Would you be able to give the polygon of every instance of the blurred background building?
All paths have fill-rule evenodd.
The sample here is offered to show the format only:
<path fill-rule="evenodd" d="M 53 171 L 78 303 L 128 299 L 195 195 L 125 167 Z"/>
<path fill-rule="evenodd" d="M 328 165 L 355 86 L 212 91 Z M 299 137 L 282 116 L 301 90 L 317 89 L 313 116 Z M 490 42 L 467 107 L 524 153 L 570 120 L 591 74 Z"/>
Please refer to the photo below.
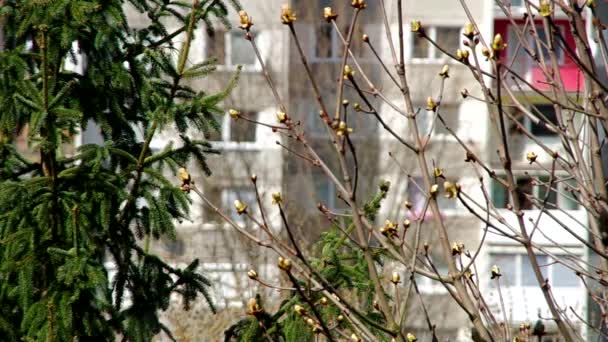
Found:
<path fill-rule="evenodd" d="M 457 141 L 426 107 L 426 98 L 443 96 L 439 111 L 449 126 L 479 157 L 497 170 L 501 169 L 496 140 L 486 104 L 478 100 L 483 94 L 468 68 L 451 60 L 435 47 L 409 32 L 409 21 L 420 20 L 428 35 L 451 53 L 463 47 L 462 29 L 467 17 L 459 2 L 440 0 L 414 1 L 404 1 L 404 19 L 406 71 L 413 100 L 420 111 L 416 118 L 424 139 L 430 168 L 442 168 L 448 180 L 455 181 L 479 203 L 485 203 L 479 177 L 465 160 L 465 152 Z M 234 212 L 233 203 L 236 198 L 247 203 L 255 217 L 260 217 L 251 175 L 256 173 L 263 207 L 267 209 L 269 223 L 274 231 L 282 232 L 282 224 L 277 211 L 270 203 L 270 193 L 282 191 L 290 221 L 303 245 L 309 247 L 329 223 L 316 207 L 319 202 L 336 213 L 346 208 L 331 181 L 314 166 L 282 148 L 277 142 L 297 151 L 298 145 L 267 128 L 225 115 L 218 118 L 222 130 L 206 137 L 222 154 L 208 157 L 213 176 L 207 177 L 194 164 L 188 169 L 206 196 L 237 222 L 262 237 L 260 229 Z M 239 308 L 258 291 L 269 298 L 278 294 L 247 279 L 246 270 L 253 268 L 262 276 L 276 281 L 275 255 L 243 239 L 194 195 L 191 219 L 181 223 L 175 241 L 160 240 L 154 246 L 156 252 L 178 264 L 200 257 L 202 271 L 215 281 L 214 296 L 220 308 Z M 530 194 L 547 200 L 551 215 L 542 214 L 529 202 L 524 202 L 526 223 L 531 218 L 538 227 L 533 240 L 546 248 L 539 260 L 559 304 L 582 317 L 587 317 L 587 291 L 574 273 L 554 261 L 551 257 L 571 253 L 585 257 L 585 246 L 565 232 L 556 219 L 582 236 L 586 236 L 586 213 L 569 194 L 567 180 L 550 187 L 547 173 L 527 162 L 526 153 L 535 149 L 535 144 L 511 125 L 509 142 L 519 183 Z M 357 196 L 363 200 L 374 193 L 379 180 L 388 179 L 393 186 L 376 224 L 387 218 L 400 222 L 404 219 L 423 220 L 423 240 L 430 244 L 434 261 L 440 272 L 446 272 L 433 230 L 433 215 L 422 213 L 425 197 L 416 158 L 383 129 L 372 115 L 352 111 L 352 104 L 360 101 L 351 87 L 345 86 L 345 98 L 350 101 L 349 120 L 354 131 L 351 136 L 357 153 L 360 179 Z M 309 142 L 336 172 L 335 153 L 318 113 L 319 109 L 292 37 L 278 17 L 284 0 L 250 0 L 242 3 L 254 21 L 253 36 L 281 97 L 288 105 L 288 114 L 304 128 Z M 209 77 L 190 81 L 190 86 L 209 92 L 220 91 L 235 74 L 238 64 L 243 66 L 238 85 L 224 104 L 225 109 L 234 108 L 253 120 L 275 125 L 277 106 L 249 42 L 238 27 L 238 15 L 233 12 L 229 16 L 233 29 L 224 28 L 219 22 L 212 35 L 203 27 L 199 28 L 193 43 L 189 62 L 194 63 L 214 58 L 219 62 L 218 70 Z M 508 320 L 514 329 L 524 322 L 533 322 L 550 315 L 522 247 L 497 234 L 488 233 L 477 262 L 478 281 L 491 309 L 502 318 L 497 291 L 489 276 L 489 268 L 496 263 L 502 268 L 501 288 Z M 346 1 L 290 1 L 298 16 L 296 31 L 331 117 L 336 107 L 336 88 L 344 47 L 333 27 L 322 19 L 323 7 L 332 6 L 339 15 L 337 23 L 343 33 L 348 29 L 353 11 Z M 389 100 L 404 108 L 402 95 L 360 36 L 365 33 L 394 77 L 395 73 L 379 0 L 368 0 L 368 6 L 357 24 L 351 48 L 368 77 Z M 496 33 L 501 33 L 509 45 L 503 59 L 531 84 L 546 91 L 543 74 L 518 47 L 512 25 L 520 25 L 523 19 L 509 20 L 491 0 L 468 0 L 468 5 L 484 39 L 488 40 Z M 450 298 L 443 286 L 428 279 L 420 279 L 420 285 L 432 320 L 437 323 L 439 336 L 466 341 L 470 335 L 468 319 Z M 464 243 L 467 249 L 475 251 L 482 241 L 485 225 L 457 201 L 440 198 L 439 205 L 448 225 L 450 240 Z M 509 198 L 505 189 L 484 175 L 483 180 L 496 212 L 505 217 L 506 222 L 491 221 L 499 227 L 517 226 L 515 215 L 507 209 Z M 405 118 L 378 99 L 372 99 L 381 116 L 395 132 L 411 142 L 414 138 Z M 556 113 L 551 105 L 519 82 L 508 85 L 522 102 L 534 104 L 535 111 L 554 121 Z M 569 97 L 581 96 L 582 78 L 570 57 L 558 50 L 558 56 Z M 543 126 L 532 123 L 528 117 L 513 110 L 512 114 L 544 143 L 560 151 L 559 137 Z M 430 340 L 422 315 L 411 314 L 407 324 L 422 342 Z M 73 144 L 102 143 L 92 122 Z M 397 42 L 397 27 L 395 2 L 386 2 L 392 41 Z M 129 18 L 134 30 L 145 28 L 147 19 L 128 7 Z M 175 139 L 168 130 L 152 142 L 152 149 L 160 149 Z M 569 47 L 575 46 L 568 21 L 557 18 L 556 23 L 562 29 Z M 446 63 L 451 69 L 443 94 L 439 94 L 440 78 L 437 74 Z M 525 11 L 521 0 L 511 0 L 511 8 L 516 18 L 522 18 Z M 536 149 L 540 162 L 550 166 L 551 157 Z M 16 143 L 21 150 L 29 149 L 25 136 Z M 402 204 L 406 199 L 413 203 L 412 210 L 405 210 Z M 559 341 L 559 337 L 549 335 L 542 341 Z M 73 153 L 73 147 L 66 146 L 66 153 Z M 464 89 L 473 96 L 461 96 Z M 548 332 L 556 329 L 547 323 Z M 558 169 L 556 175 L 568 176 Z M 419 309 L 413 304 L 412 313 Z"/>

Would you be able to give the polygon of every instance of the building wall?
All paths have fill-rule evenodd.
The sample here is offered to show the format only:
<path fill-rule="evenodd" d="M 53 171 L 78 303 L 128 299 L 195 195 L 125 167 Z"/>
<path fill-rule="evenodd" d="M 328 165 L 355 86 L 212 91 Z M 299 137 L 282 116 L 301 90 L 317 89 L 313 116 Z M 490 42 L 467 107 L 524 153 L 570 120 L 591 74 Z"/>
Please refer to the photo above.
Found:
<path fill-rule="evenodd" d="M 473 152 L 493 166 L 497 166 L 496 145 L 486 105 L 473 98 L 482 96 L 479 86 L 466 67 L 448 60 L 429 47 L 425 57 L 421 57 L 415 36 L 410 33 L 410 20 L 420 20 L 427 33 L 438 37 L 441 29 L 460 29 L 469 19 L 459 3 L 440 0 L 416 1 L 404 1 L 404 21 L 406 72 L 413 101 L 424 133 L 435 127 L 425 151 L 431 171 L 434 166 L 444 169 L 447 179 L 458 182 L 474 201 L 485 204 L 485 197 L 479 189 L 481 182 L 490 187 L 487 174 L 480 180 L 471 163 L 465 162 L 465 152 L 455 139 L 441 129 L 433 114 L 425 110 L 426 97 L 443 97 L 439 112 Z M 257 126 L 254 142 L 237 142 L 224 139 L 214 144 L 223 154 L 208 158 L 213 175 L 208 177 L 193 165 L 188 165 L 195 180 L 207 194 L 221 204 L 226 201 L 225 191 L 235 187 L 250 197 L 252 187 L 248 176 L 256 174 L 273 229 L 279 231 L 282 225 L 269 201 L 269 193 L 280 191 L 284 194 L 288 215 L 299 238 L 306 247 L 329 225 L 315 207 L 320 202 L 338 212 L 344 208 L 333 185 L 311 163 L 300 160 L 276 145 L 277 135 L 266 128 Z M 254 291 L 244 275 L 246 269 L 253 267 L 271 277 L 274 260 L 256 246 L 251 246 L 204 208 L 200 200 L 193 196 L 194 205 L 191 220 L 183 223 L 178 231 L 178 242 L 160 241 L 156 251 L 181 263 L 198 256 L 203 262 L 203 269 L 225 285 L 216 289 L 218 298 L 227 295 L 226 305 L 242 305 L 243 294 L 250 295 Z M 338 171 L 333 147 L 318 116 L 320 110 L 292 38 L 278 18 L 282 1 L 253 0 L 244 4 L 255 23 L 254 29 L 263 59 L 270 71 L 281 97 L 287 104 L 289 115 L 304 127 L 304 138 L 319 151 L 320 156 L 334 171 Z M 359 158 L 360 203 L 374 193 L 379 179 L 390 180 L 391 188 L 376 225 L 388 218 L 400 222 L 404 219 L 424 220 L 424 240 L 436 248 L 435 217 L 405 210 L 402 204 L 414 195 L 411 179 L 421 176 L 415 155 L 401 145 L 374 120 L 352 110 L 353 102 L 360 102 L 352 89 L 345 87 L 345 98 L 350 100 L 349 119 L 354 129 L 352 136 Z M 331 117 L 336 109 L 335 85 L 341 76 L 340 40 L 331 30 L 325 32 L 321 14 L 328 1 L 313 2 L 293 2 L 298 18 L 296 32 Z M 360 17 L 360 27 L 353 36 L 353 50 L 357 50 L 364 72 L 388 100 L 404 111 L 405 106 L 400 92 L 368 49 L 358 41 L 365 32 L 389 70 L 395 73 L 379 4 L 371 5 Z M 276 104 L 258 62 L 245 67 L 237 86 L 224 106 L 259 113 L 259 121 L 275 124 Z M 426 282 L 422 292 L 435 322 L 442 322 L 440 332 L 465 341 L 470 334 L 468 319 L 452 303 L 440 285 Z M 461 203 L 441 199 L 442 215 L 447 225 L 450 242 L 464 243 L 467 249 L 475 251 L 482 242 L 484 227 Z M 489 297 L 492 310 L 498 310 L 497 294 L 488 278 L 488 271 L 498 254 L 510 255 L 514 264 L 522 251 L 507 240 L 488 233 L 477 263 L 482 290 Z M 510 323 L 533 320 L 538 310 L 545 314 L 546 309 L 538 292 L 520 283 L 505 289 L 506 302 Z M 488 42 L 495 32 L 506 33 L 506 25 L 503 19 L 494 19 L 494 8 L 491 1 L 476 0 L 466 2 L 484 38 Z M 381 117 L 403 140 L 413 141 L 412 129 L 405 118 L 388 105 L 372 100 Z M 218 91 L 234 75 L 235 67 L 223 66 L 211 77 L 190 82 L 193 87 L 207 91 Z M 540 221 L 542 231 L 560 231 L 550 241 L 538 234 L 534 240 L 540 244 L 567 243 L 569 249 L 582 254 L 581 245 L 568 239 L 552 220 L 545 217 Z M 556 289 L 560 303 L 583 310 L 585 303 L 583 290 L 579 285 Z M 209 58 L 211 39 L 200 29 L 193 45 L 192 63 Z M 344 30 L 353 11 L 347 4 L 332 4 L 339 13 L 338 26 Z M 419 308 L 413 306 L 408 327 L 413 331 L 424 331 L 425 323 L 416 313 Z M 526 170 L 525 153 L 530 147 L 523 142 L 514 158 L 522 172 Z M 440 78 L 438 74 L 444 64 L 450 65 L 450 72 L 443 93 L 439 94 Z M 159 149 L 174 138 L 169 130 L 152 144 Z M 389 24 L 392 38 L 396 45 L 398 26 L 395 15 L 389 15 Z M 303 152 L 299 142 L 283 138 L 282 142 L 296 151 Z M 505 227 L 515 226 L 514 216 L 502 210 L 507 220 Z M 361 72 L 357 71 L 356 78 L 362 87 L 368 89 Z M 578 211 L 572 213 L 581 223 L 586 221 L 585 213 Z M 395 2 L 386 2 L 388 13 L 396 13 Z M 570 70 L 564 67 L 568 88 L 572 85 Z M 229 18 L 236 27 L 238 16 L 232 11 Z M 452 53 L 464 46 L 460 42 L 448 50 Z M 263 235 L 254 225 L 247 225 L 247 229 Z M 528 210 L 525 217 L 538 217 L 538 213 Z M 233 211 L 230 203 L 223 203 L 228 213 Z M 492 87 L 491 79 L 483 78 L 487 86 Z M 217 118 L 230 126 L 229 118 Z M 462 98 L 464 89 L 473 96 Z M 488 64 L 482 61 L 482 67 L 490 72 Z M 522 267 L 518 266 L 517 277 L 522 275 Z"/>

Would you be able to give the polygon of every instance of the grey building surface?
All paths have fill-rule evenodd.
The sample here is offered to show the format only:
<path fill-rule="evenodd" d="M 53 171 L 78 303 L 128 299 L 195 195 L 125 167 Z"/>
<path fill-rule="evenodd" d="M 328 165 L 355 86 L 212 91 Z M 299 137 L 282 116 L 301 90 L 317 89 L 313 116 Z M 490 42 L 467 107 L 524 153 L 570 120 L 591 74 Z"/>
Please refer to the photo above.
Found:
<path fill-rule="evenodd" d="M 431 136 L 425 151 L 429 160 L 479 202 L 484 201 L 479 178 L 465 161 L 465 153 L 454 137 L 444 127 L 435 126 L 433 114 L 425 111 L 427 96 L 439 97 L 439 73 L 445 63 L 450 66 L 450 76 L 442 93 L 441 112 L 450 128 L 478 155 L 494 167 L 500 168 L 486 104 L 475 99 L 482 96 L 479 86 L 466 67 L 451 61 L 433 46 L 417 39 L 409 30 L 410 20 L 420 20 L 430 36 L 452 52 L 462 46 L 462 26 L 469 20 L 458 1 L 429 0 L 425 1 L 404 1 L 406 71 L 415 105 L 421 109 L 417 119 L 421 134 Z M 222 124 L 222 131 L 209 137 L 222 154 L 208 158 L 214 175 L 207 177 L 193 166 L 188 170 L 207 196 L 237 222 L 262 237 L 258 227 L 234 213 L 233 203 L 236 198 L 246 202 L 257 213 L 256 196 L 250 178 L 254 173 L 273 230 L 281 234 L 282 225 L 276 209 L 271 205 L 270 193 L 282 192 L 290 221 L 303 245 L 310 246 L 329 223 L 317 209 L 318 202 L 338 213 L 345 208 L 332 182 L 310 163 L 299 159 L 278 144 L 297 150 L 297 145 L 269 128 L 231 119 L 229 115 L 217 118 Z M 194 195 L 191 220 L 181 223 L 176 241 L 158 241 L 154 247 L 156 252 L 178 264 L 200 257 L 203 272 L 216 282 L 214 295 L 220 307 L 240 312 L 247 299 L 259 293 L 268 298 L 279 298 L 280 294 L 248 279 L 246 271 L 253 268 L 262 276 L 278 284 L 280 280 L 275 266 L 276 256 L 244 239 Z M 376 225 L 385 221 L 424 220 L 422 239 L 437 251 L 437 238 L 433 233 L 433 216 L 421 212 L 424 196 L 418 189 L 422 177 L 414 154 L 406 150 L 370 116 L 350 110 L 353 142 L 358 154 L 360 181 L 358 196 L 363 199 L 372 194 L 379 180 L 388 180 L 393 185 Z M 262 58 L 276 85 L 279 95 L 287 104 L 289 115 L 305 128 L 307 139 L 335 171 L 338 167 L 333 157 L 334 151 L 318 114 L 320 110 L 291 35 L 278 17 L 284 0 L 249 0 L 242 3 L 254 22 L 253 34 Z M 250 118 L 264 123 L 275 124 L 278 107 L 251 46 L 237 27 L 238 15 L 233 11 L 229 16 L 233 29 L 218 27 L 212 37 L 200 27 L 192 47 L 191 64 L 216 57 L 219 64 L 217 72 L 206 78 L 192 81 L 190 85 L 210 92 L 220 90 L 235 73 L 237 65 L 243 65 L 238 84 L 224 104 L 225 109 L 234 108 Z M 341 73 L 342 43 L 332 26 L 322 19 L 323 7 L 332 6 L 340 15 L 337 22 L 343 32 L 348 29 L 352 12 L 348 1 L 290 1 L 297 14 L 296 32 L 331 116 L 336 107 L 336 85 Z M 494 263 L 512 271 L 503 291 L 510 322 L 514 328 L 525 322 L 533 322 L 548 310 L 536 285 L 530 281 L 529 268 L 522 248 L 503 238 L 489 234 L 478 260 L 478 270 L 485 273 Z M 379 1 L 370 1 L 355 30 L 352 49 L 369 79 L 397 106 L 404 106 L 401 94 L 368 47 L 361 42 L 361 35 L 366 34 L 392 74 L 394 69 Z M 470 341 L 470 322 L 440 284 L 424 279 L 419 282 L 433 321 L 438 322 L 438 335 L 454 341 Z M 448 225 L 451 240 L 463 243 L 467 249 L 476 250 L 481 242 L 483 224 L 458 202 L 441 198 L 439 204 Z M 570 279 L 558 265 L 546 268 L 561 303 L 584 315 L 587 307 L 585 290 L 577 279 Z M 493 36 L 500 13 L 490 0 L 466 0 L 484 38 Z M 391 128 L 405 139 L 414 140 L 407 121 L 379 99 L 374 99 L 380 114 Z M 516 167 L 523 178 L 538 171 L 529 169 L 526 157 L 529 142 L 514 133 L 512 140 Z M 537 242 L 551 249 L 557 242 L 574 253 L 585 255 L 583 245 L 555 232 L 550 239 L 539 236 Z M 486 177 L 483 182 L 490 192 L 496 208 L 508 220 L 516 220 L 506 209 L 505 194 Z M 423 316 L 414 314 L 418 308 L 412 307 L 406 326 L 423 341 L 429 341 Z M 488 279 L 480 278 L 480 287 L 493 311 L 500 312 L 496 290 Z M 555 203 L 568 208 L 568 215 L 560 219 L 586 221 L 586 212 L 557 195 Z M 397 22 L 395 1 L 386 1 L 392 39 L 396 42 Z M 204 307 L 194 313 L 195 324 L 215 324 L 222 331 L 217 319 L 206 317 Z M 170 129 L 153 142 L 152 148 L 161 148 L 174 139 Z M 344 98 L 352 104 L 359 101 L 353 88 L 345 87 Z M 544 230 L 553 231 L 554 221 L 544 216 L 540 223 Z M 130 11 L 132 25 L 145 25 L 145 19 Z M 526 217 L 539 217 L 539 212 L 530 208 L 525 210 Z M 188 327 L 186 323 L 167 317 L 170 324 Z M 402 210 L 405 199 L 413 203 L 413 210 Z M 440 271 L 446 270 L 438 255 L 436 261 Z M 463 88 L 473 96 L 462 98 Z M 530 191 L 544 191 L 538 186 Z M 550 143 L 552 136 L 543 136 Z"/>

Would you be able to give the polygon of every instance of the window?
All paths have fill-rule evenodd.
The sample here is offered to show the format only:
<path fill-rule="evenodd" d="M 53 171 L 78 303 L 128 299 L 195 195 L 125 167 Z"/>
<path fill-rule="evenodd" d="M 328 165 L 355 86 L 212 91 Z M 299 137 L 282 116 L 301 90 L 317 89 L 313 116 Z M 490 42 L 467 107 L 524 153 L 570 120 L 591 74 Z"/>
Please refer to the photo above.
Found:
<path fill-rule="evenodd" d="M 513 61 L 513 70 L 521 75 L 524 75 L 532 70 L 532 68 L 536 68 L 537 64 L 528 53 L 525 46 L 521 44 L 518 36 L 516 32 L 516 29 L 522 30 L 518 26 L 517 28 L 510 26 L 508 31 L 507 44 L 507 53 L 509 61 Z M 524 38 L 528 48 L 534 53 L 540 57 L 542 55 L 546 64 L 551 65 L 549 50 L 545 47 L 547 44 L 547 35 L 542 25 L 537 25 L 535 28 L 538 35 L 534 34 L 531 28 L 523 32 Z M 558 47 L 555 51 L 556 56 L 560 64 L 564 64 L 564 49 Z M 559 26 L 559 27 L 563 34 L 564 29 L 563 26 Z M 536 44 L 538 39 L 541 44 Z"/>
<path fill-rule="evenodd" d="M 562 337 L 556 334 L 550 334 L 542 337 L 542 342 L 565 342 L 565 339 Z"/>
<path fill-rule="evenodd" d="M 218 64 L 226 66 L 233 66 L 240 65 L 254 67 L 257 63 L 256 57 L 249 42 L 244 37 L 244 33 L 240 30 L 233 30 L 228 32 L 218 30 L 213 35 L 207 37 L 207 51 L 206 56 L 209 58 L 215 58 L 218 60 Z M 253 36 L 257 36 L 254 31 Z"/>
<path fill-rule="evenodd" d="M 530 197 L 531 196 L 537 197 L 536 196 L 533 178 L 528 177 L 521 177 L 516 179 L 516 183 L 518 188 L 517 196 L 519 204 L 522 209 L 533 209 L 533 203 Z"/>
<path fill-rule="evenodd" d="M 536 105 L 535 107 L 536 111 L 532 111 L 543 121 L 538 124 L 529 123 L 531 133 L 536 136 L 543 137 L 556 136 L 556 133 L 548 129 L 544 122 L 548 122 L 556 126 L 558 123 L 554 106 L 550 104 L 545 104 L 541 105 Z M 539 112 L 542 115 L 538 115 Z"/>
<path fill-rule="evenodd" d="M 572 179 L 559 179 L 559 176 L 554 180 L 551 188 L 549 188 L 550 178 L 547 174 L 533 177 L 529 176 L 516 176 L 516 182 L 519 188 L 519 195 L 518 197 L 521 208 L 526 210 L 537 209 L 530 196 L 533 196 L 540 205 L 546 199 L 546 208 L 551 209 L 560 208 L 566 210 L 578 210 L 578 204 L 575 196 L 572 191 L 576 182 Z M 509 194 L 506 188 L 498 180 L 491 180 L 491 194 L 493 203 L 496 208 L 506 208 L 509 203 Z M 504 180 L 506 178 L 500 177 Z"/>
<path fill-rule="evenodd" d="M 550 104 L 536 104 L 528 110 L 541 121 L 538 123 L 533 123 L 528 116 L 521 111 L 516 109 L 509 111 L 511 115 L 520 125 L 512 121 L 509 122 L 509 133 L 515 137 L 524 135 L 520 127 L 521 126 L 526 130 L 535 136 L 540 139 L 548 139 L 555 140 L 559 137 L 557 133 L 548 128 L 547 123 L 556 127 L 558 127 L 558 121 L 554 107 Z"/>
<path fill-rule="evenodd" d="M 221 131 L 217 132 L 211 129 L 209 139 L 207 140 L 228 143 L 256 143 L 256 134 L 257 126 L 249 121 L 242 119 L 235 120 L 226 113 L 221 119 L 220 123 L 221 125 Z M 251 111 L 240 111 L 242 117 L 257 121 L 258 119 L 258 113 Z"/>
<path fill-rule="evenodd" d="M 461 28 L 459 27 L 441 26 L 432 26 L 424 28 L 427 35 L 441 47 L 448 52 L 453 53 L 460 47 L 460 38 Z M 416 33 L 412 33 L 412 48 L 411 55 L 413 59 L 436 61 L 440 61 L 449 59 L 441 51 L 431 44 L 424 38 L 420 37 Z"/>
<path fill-rule="evenodd" d="M 302 122 L 306 123 L 306 134 L 313 136 L 321 136 L 325 137 L 327 133 L 326 125 L 320 117 L 319 115 L 320 111 L 320 105 L 315 101 L 309 100 L 305 100 L 300 102 L 298 106 L 298 112 L 303 114 Z M 324 94 L 323 98 L 325 102 L 325 104 L 332 103 L 333 94 Z"/>
<path fill-rule="evenodd" d="M 415 119 L 418 127 L 418 131 L 419 135 L 423 136 L 428 134 L 430 129 L 431 129 L 432 123 L 435 116 L 433 112 L 425 111 L 426 110 L 422 110 L 417 114 L 416 115 Z M 414 134 L 413 127 L 411 130 L 412 134 Z"/>
<path fill-rule="evenodd" d="M 315 102 L 310 101 L 301 104 L 299 112 L 305 115 L 302 121 L 306 123 L 306 133 L 314 137 L 321 137 L 326 138 L 327 134 L 326 125 L 319 116 L 320 106 Z M 360 138 L 364 138 L 377 131 L 378 127 L 378 123 L 374 116 L 362 113 L 349 109 L 347 118 L 348 126 L 353 129 L 354 133 L 351 137 L 351 139 L 356 140 Z M 335 100 L 335 93 L 324 96 L 326 106 L 331 103 L 332 107 Z M 329 114 L 333 119 L 333 111 Z"/>
<path fill-rule="evenodd" d="M 500 280 L 501 287 L 536 287 L 538 283 L 527 254 L 517 253 L 492 253 L 490 256 L 490 263 L 489 268 L 495 265 L 499 266 L 502 276 Z M 576 287 L 580 286 L 580 280 L 576 275 L 574 271 L 557 262 L 547 255 L 537 255 L 536 258 L 544 278 L 549 280 L 549 284 L 554 287 Z M 491 286 L 495 288 L 496 282 L 491 280 Z"/>
<path fill-rule="evenodd" d="M 522 7 L 523 5 L 523 1 L 525 0 L 507 0 L 503 2 L 507 5 L 509 5 L 512 7 Z M 499 7 L 498 3 L 495 3 L 495 7 Z"/>
<path fill-rule="evenodd" d="M 215 205 L 217 205 L 221 212 L 225 214 L 236 223 L 241 225 L 248 221 L 245 215 L 238 215 L 234 206 L 234 201 L 237 199 L 244 203 L 248 206 L 248 212 L 255 216 L 257 216 L 259 212 L 255 190 L 251 187 L 243 187 L 239 186 L 231 187 L 221 187 L 205 186 L 203 190 L 205 193 L 207 198 Z M 223 218 L 210 207 L 203 203 L 203 213 L 204 211 L 203 223 L 225 223 Z"/>
<path fill-rule="evenodd" d="M 506 275 L 500 279 L 501 283 L 501 286 L 510 287 L 517 285 L 515 274 L 516 276 L 517 263 L 518 261 L 516 256 L 512 254 L 502 254 L 498 253 L 492 255 L 490 259 L 490 266 L 496 265 L 500 267 L 501 274 Z M 495 286 L 493 281 L 491 286 Z"/>
<path fill-rule="evenodd" d="M 324 175 L 317 174 L 319 175 L 313 175 L 314 191 L 314 198 L 315 202 L 324 204 L 329 209 L 333 211 L 338 211 L 346 207 L 345 206 L 344 202 L 340 200 L 337 196 L 338 192 L 334 183 Z"/>
<path fill-rule="evenodd" d="M 234 204 L 235 200 L 239 200 L 244 203 L 248 205 L 248 210 L 253 216 L 257 215 L 257 200 L 255 192 L 253 189 L 242 187 L 244 188 L 236 188 L 224 189 L 222 192 L 221 199 L 222 207 L 232 220 L 242 225 L 246 220 L 245 215 L 239 215 L 235 209 Z"/>
<path fill-rule="evenodd" d="M 439 250 L 434 250 L 429 253 L 429 258 L 435 268 L 434 270 L 429 263 L 428 265 L 426 258 L 424 263 L 429 267 L 423 266 L 419 266 L 432 273 L 435 274 L 435 271 L 440 275 L 445 277 L 448 273 L 449 270 L 441 251 Z M 440 282 L 427 277 L 416 274 L 416 278 L 417 284 L 421 290 L 441 291 L 445 291 L 444 285 Z"/>
<path fill-rule="evenodd" d="M 521 272 L 520 286 L 534 286 L 538 284 L 537 280 L 529 258 L 525 255 L 519 255 L 520 262 Z M 548 277 L 548 267 L 542 267 L 548 264 L 548 257 L 544 255 L 537 255 L 536 259 L 539 265 L 542 274 L 545 279 Z"/>
<path fill-rule="evenodd" d="M 165 237 L 161 239 L 161 244 L 163 249 L 169 253 L 175 256 L 182 256 L 184 253 L 185 249 L 185 245 L 183 240 L 179 238 L 177 238 L 173 240 L 169 238 Z"/>
<path fill-rule="evenodd" d="M 552 270 L 553 280 L 553 286 L 562 287 L 577 287 L 580 283 L 580 279 L 576 275 L 576 273 L 572 270 L 559 263 L 556 263 L 551 266 Z"/>
<path fill-rule="evenodd" d="M 339 35 L 332 24 L 323 22 L 314 27 L 313 52 L 313 61 L 331 61 L 336 62 L 340 61 L 344 53 L 344 44 Z M 361 28 L 357 27 L 353 33 L 353 36 L 349 47 L 355 56 L 362 60 L 375 58 L 372 51 L 366 46 L 361 38 L 363 33 L 368 34 L 372 39 L 380 37 L 379 25 L 372 25 L 368 24 Z M 347 25 L 340 28 L 342 34 L 345 39 L 349 29 Z M 379 44 L 381 40 L 375 39 L 376 49 L 380 49 Z"/>
<path fill-rule="evenodd" d="M 233 120 L 229 120 L 229 131 L 230 133 L 228 139 L 235 142 L 255 142 L 256 138 L 256 125 L 250 122 L 243 120 L 235 120 L 231 119 Z M 253 112 L 241 112 L 241 115 L 249 119 L 257 121 L 257 113 Z"/>
<path fill-rule="evenodd" d="M 429 209 L 425 214 L 424 211 L 426 204 L 427 197 L 424 192 L 423 187 L 424 187 L 422 177 L 412 177 L 408 179 L 407 192 L 407 200 L 412 203 L 412 207 L 409 211 L 416 216 L 416 218 L 420 217 L 424 212 L 425 216 L 430 213 Z"/>
<path fill-rule="evenodd" d="M 536 26 L 536 32 L 538 36 L 537 38 L 540 43 L 540 52 L 537 44 L 531 31 L 526 32 L 527 34 L 528 43 L 533 47 L 536 54 L 540 56 L 542 54 L 544 62 L 549 64 L 550 58 L 550 51 L 546 48 L 547 42 L 548 37 L 545 30 L 543 26 Z M 560 48 L 556 48 L 555 51 L 556 56 L 560 64 L 563 63 L 563 50 Z"/>
<path fill-rule="evenodd" d="M 415 220 L 419 218 L 424 214 L 424 218 L 429 217 L 432 213 L 430 208 L 425 209 L 427 199 L 427 195 L 424 189 L 424 183 L 422 177 L 418 176 L 409 177 L 407 191 L 407 200 L 412 203 L 412 208 L 409 210 Z M 445 193 L 443 185 L 445 180 L 441 178 L 437 178 L 436 182 L 439 186 L 439 193 L 436 198 L 439 207 L 442 213 L 451 214 L 453 211 L 458 209 L 458 199 L 449 199 L 444 196 Z"/>
<path fill-rule="evenodd" d="M 342 44 L 340 44 L 339 39 L 331 24 L 327 23 L 323 23 L 316 28 L 315 51 L 314 55 L 316 59 L 338 59 L 341 53 L 340 52 Z"/>
<path fill-rule="evenodd" d="M 436 116 L 434 112 L 426 111 L 420 111 L 416 116 L 416 122 L 417 122 L 420 135 L 427 135 L 431 127 L 433 130 L 432 137 L 442 139 L 450 138 L 452 136 L 441 121 Z M 460 123 L 459 116 L 459 105 L 447 105 L 447 104 L 439 107 L 438 111 L 441 116 L 449 128 L 456 133 L 458 133 Z"/>

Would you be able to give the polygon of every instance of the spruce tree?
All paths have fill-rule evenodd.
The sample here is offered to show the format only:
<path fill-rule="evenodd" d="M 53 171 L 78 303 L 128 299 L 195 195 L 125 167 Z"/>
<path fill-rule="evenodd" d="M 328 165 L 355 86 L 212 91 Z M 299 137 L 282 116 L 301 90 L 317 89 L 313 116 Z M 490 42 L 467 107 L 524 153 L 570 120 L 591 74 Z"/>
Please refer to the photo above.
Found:
<path fill-rule="evenodd" d="M 194 64 L 188 59 L 190 43 L 201 27 L 212 32 L 211 22 L 226 22 L 227 6 L 239 6 L 234 1 L 200 0 L 190 3 L 160 0 L 87 0 L 23 1 L 6 0 L 0 8 L 4 49 L 0 55 L 0 341 L 116 341 L 148 341 L 163 330 L 170 334 L 157 314 L 168 307 L 172 294 L 181 295 L 185 307 L 201 293 L 212 305 L 206 289 L 211 283 L 197 271 L 197 259 L 182 269 L 173 267 L 148 251 L 149 238 L 175 237 L 175 221 L 187 218 L 190 200 L 174 177 L 176 170 L 192 160 L 207 173 L 206 155 L 215 152 L 203 137 L 220 126 L 213 116 L 221 113 L 220 103 L 234 85 L 236 78 L 219 94 L 210 94 L 194 90 L 183 83 L 184 79 L 204 77 L 215 68 L 211 60 Z M 74 153 L 64 154 L 62 147 L 73 142 L 75 136 L 92 120 L 99 127 L 105 143 L 80 146 Z M 179 143 L 156 152 L 150 150 L 150 144 L 156 133 L 173 126 L 179 134 Z M 127 3 L 150 19 L 146 27 L 136 30 L 129 26 L 124 9 Z M 19 153 L 13 144 L 16 137 L 25 132 L 37 157 L 33 159 Z M 86 62 L 80 74 L 66 69 L 66 61 L 76 62 L 78 54 Z M 117 274 L 111 278 L 105 265 L 111 265 Z M 177 36 L 184 44 L 173 44 Z"/>

